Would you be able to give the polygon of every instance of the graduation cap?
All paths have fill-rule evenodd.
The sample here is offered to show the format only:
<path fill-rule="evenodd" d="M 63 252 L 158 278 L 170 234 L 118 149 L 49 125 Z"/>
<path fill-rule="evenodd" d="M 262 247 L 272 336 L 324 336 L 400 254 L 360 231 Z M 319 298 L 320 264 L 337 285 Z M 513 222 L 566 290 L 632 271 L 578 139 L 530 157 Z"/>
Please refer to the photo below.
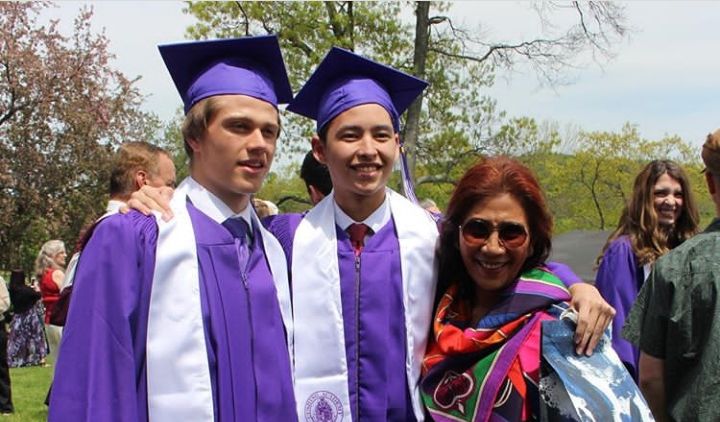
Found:
<path fill-rule="evenodd" d="M 276 107 L 279 104 L 288 102 L 293 98 L 277 36 L 266 36 L 200 41 L 162 45 L 158 47 L 168 70 L 183 101 L 185 114 L 195 104 L 202 99 L 217 95 L 225 95 L 238 94 L 250 96 L 270 103 Z"/>
<path fill-rule="evenodd" d="M 343 112 L 356 106 L 373 103 L 381 105 L 390 114 L 395 130 L 399 132 L 399 117 L 427 86 L 427 82 L 387 66 L 362 57 L 344 49 L 333 47 L 286 109 L 318 121 L 316 127 L 318 132 L 334 118 Z"/>

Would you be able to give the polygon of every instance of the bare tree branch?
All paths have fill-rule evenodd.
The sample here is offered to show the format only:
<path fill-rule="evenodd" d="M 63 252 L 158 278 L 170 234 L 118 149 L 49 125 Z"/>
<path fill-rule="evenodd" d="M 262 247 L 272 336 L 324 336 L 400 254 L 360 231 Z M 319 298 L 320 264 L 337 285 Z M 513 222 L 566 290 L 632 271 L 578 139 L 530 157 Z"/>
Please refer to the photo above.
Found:
<path fill-rule="evenodd" d="M 250 34 L 249 29 L 250 21 L 246 11 L 245 10 L 243 6 L 241 1 L 236 1 L 235 3 L 240 10 L 244 18 L 244 22 L 241 23 L 244 24 L 245 28 L 245 36 L 249 36 Z"/>
<path fill-rule="evenodd" d="M 428 184 L 438 184 L 442 183 L 456 185 L 458 181 L 445 175 L 425 175 L 427 176 L 422 176 L 417 179 L 416 183 L 417 185 Z"/>
<path fill-rule="evenodd" d="M 307 200 L 309 199 L 299 197 L 294 195 L 286 195 L 288 196 L 283 196 L 278 200 L 276 205 L 279 207 L 283 204 L 288 201 L 292 201 L 308 205 L 312 205 L 311 201 Z"/>

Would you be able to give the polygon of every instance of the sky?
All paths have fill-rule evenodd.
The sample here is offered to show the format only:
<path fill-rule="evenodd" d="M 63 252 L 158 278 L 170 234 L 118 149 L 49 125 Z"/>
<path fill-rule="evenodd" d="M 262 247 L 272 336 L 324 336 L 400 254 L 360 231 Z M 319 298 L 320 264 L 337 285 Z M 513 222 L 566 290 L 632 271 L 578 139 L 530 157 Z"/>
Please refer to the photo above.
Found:
<path fill-rule="evenodd" d="M 720 2 L 704 1 L 638 1 L 622 2 L 631 34 L 615 47 L 616 58 L 596 63 L 590 60 L 566 75 L 572 82 L 563 86 L 543 87 L 528 67 L 520 65 L 509 75 L 503 73 L 486 93 L 497 100 L 499 109 L 504 110 L 511 116 L 526 116 L 558 122 L 561 127 L 573 126 L 588 130 L 619 131 L 625 122 L 636 124 L 642 136 L 653 140 L 676 134 L 694 145 L 701 145 L 707 134 L 720 126 L 720 53 L 720 32 L 716 29 L 720 14 Z M 172 118 L 181 102 L 157 51 L 156 45 L 185 40 L 185 28 L 194 23 L 194 18 L 182 13 L 183 3 L 171 1 L 105 1 L 90 3 L 94 8 L 93 28 L 104 30 L 110 41 L 110 49 L 116 56 L 114 65 L 129 77 L 141 76 L 137 86 L 146 97 L 144 108 L 155 113 L 164 121 Z M 482 30 L 491 39 L 510 41 L 538 35 L 539 24 L 529 2 L 465 1 L 454 3 L 446 14 L 457 24 Z M 68 32 L 79 7 L 89 2 L 66 1 L 44 14 L 45 18 L 57 18 Z"/>

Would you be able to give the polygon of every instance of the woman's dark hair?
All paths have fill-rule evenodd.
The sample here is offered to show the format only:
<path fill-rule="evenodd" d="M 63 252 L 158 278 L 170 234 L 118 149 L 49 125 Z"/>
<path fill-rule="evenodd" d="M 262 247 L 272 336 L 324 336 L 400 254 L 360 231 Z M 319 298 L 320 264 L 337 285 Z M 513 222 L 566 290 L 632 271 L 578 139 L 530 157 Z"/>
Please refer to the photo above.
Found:
<path fill-rule="evenodd" d="M 530 242 L 530 253 L 523 266 L 521 272 L 544 263 L 550 254 L 553 221 L 537 179 L 527 167 L 512 158 L 501 156 L 482 159 L 468 170 L 459 181 L 448 204 L 440 235 L 439 252 L 439 278 L 436 302 L 452 283 L 459 283 L 461 297 L 473 298 L 473 283 L 465 268 L 459 249 L 459 227 L 464 221 L 468 213 L 477 205 L 502 194 L 509 194 L 520 203 L 527 217 Z"/>
<path fill-rule="evenodd" d="M 11 271 L 10 279 L 9 284 L 9 288 L 16 288 L 16 287 L 25 285 L 26 277 L 25 278 L 25 273 L 24 271 L 19 269 L 16 269 Z"/>
<path fill-rule="evenodd" d="M 633 192 L 622 212 L 617 227 L 609 237 L 597 261 L 598 266 L 605 252 L 611 243 L 619 237 L 625 235 L 629 236 L 632 249 L 640 265 L 652 263 L 658 258 L 697 233 L 699 221 L 699 215 L 690 184 L 686 175 L 682 168 L 674 162 L 669 160 L 654 160 L 646 165 L 640 173 L 635 177 Z M 683 203 L 681 213 L 671 230 L 665 230 L 660 226 L 654 204 L 654 187 L 660 177 L 666 173 L 681 185 L 683 197 Z"/>

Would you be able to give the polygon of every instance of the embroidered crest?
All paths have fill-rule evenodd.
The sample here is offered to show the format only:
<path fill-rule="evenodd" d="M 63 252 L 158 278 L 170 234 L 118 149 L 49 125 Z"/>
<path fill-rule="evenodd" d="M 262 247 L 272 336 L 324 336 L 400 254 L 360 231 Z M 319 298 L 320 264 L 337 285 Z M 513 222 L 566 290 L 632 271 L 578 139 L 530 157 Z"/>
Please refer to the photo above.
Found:
<path fill-rule="evenodd" d="M 332 393 L 327 391 L 318 391 L 314 393 L 307 399 L 305 407 L 305 420 L 311 422 L 340 422 L 343 418 L 343 407 L 339 398 Z"/>

